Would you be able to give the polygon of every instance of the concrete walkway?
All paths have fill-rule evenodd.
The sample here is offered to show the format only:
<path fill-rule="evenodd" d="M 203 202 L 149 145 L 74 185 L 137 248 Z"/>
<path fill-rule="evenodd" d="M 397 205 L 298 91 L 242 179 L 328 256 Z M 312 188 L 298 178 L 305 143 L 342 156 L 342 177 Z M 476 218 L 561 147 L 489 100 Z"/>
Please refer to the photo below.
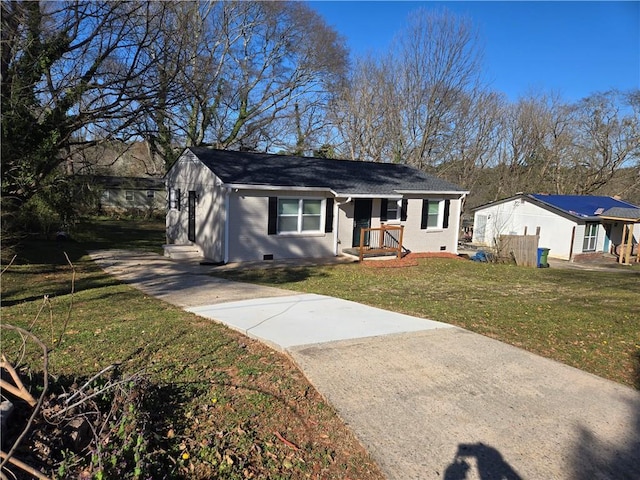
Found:
<path fill-rule="evenodd" d="M 100 266 L 133 286 L 204 317 L 215 319 L 288 353 L 322 395 L 326 397 L 380 465 L 388 479 L 572 479 L 640 479 L 640 392 L 459 328 L 318 295 L 296 294 L 285 290 L 226 281 L 208 276 L 213 267 L 175 263 L 160 256 L 119 251 L 102 251 L 91 254 Z"/>

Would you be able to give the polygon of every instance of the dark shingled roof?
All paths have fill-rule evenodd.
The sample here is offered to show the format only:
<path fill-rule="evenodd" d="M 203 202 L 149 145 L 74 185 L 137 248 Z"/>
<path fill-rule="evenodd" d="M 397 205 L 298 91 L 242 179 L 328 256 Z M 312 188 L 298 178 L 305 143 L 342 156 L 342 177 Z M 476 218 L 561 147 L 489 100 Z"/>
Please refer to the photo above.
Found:
<path fill-rule="evenodd" d="M 108 189 L 126 189 L 155 190 L 164 190 L 164 179 L 160 177 L 132 177 L 110 176 L 104 176 L 96 175 L 94 176 L 85 176 L 84 178 L 88 181 L 99 185 Z"/>
<path fill-rule="evenodd" d="M 633 220 L 637 221 L 640 220 L 640 208 L 633 208 L 613 207 L 603 212 L 600 216 L 602 217 L 606 217 L 622 219 Z"/>
<path fill-rule="evenodd" d="M 225 183 L 262 186 L 303 187 L 327 188 L 339 194 L 350 195 L 397 195 L 397 191 L 422 191 L 455 192 L 466 193 L 463 189 L 453 184 L 406 165 L 316 158 L 210 149 L 205 147 L 189 147 L 188 149 Z"/>

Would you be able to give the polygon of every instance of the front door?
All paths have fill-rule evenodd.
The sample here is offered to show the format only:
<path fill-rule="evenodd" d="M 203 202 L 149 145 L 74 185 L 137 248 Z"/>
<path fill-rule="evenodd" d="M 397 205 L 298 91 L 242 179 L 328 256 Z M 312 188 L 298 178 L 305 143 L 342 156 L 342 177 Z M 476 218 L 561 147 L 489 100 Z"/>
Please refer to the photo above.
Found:
<path fill-rule="evenodd" d="M 371 224 L 372 200 L 370 199 L 356 199 L 354 202 L 354 226 L 352 247 L 360 247 L 360 240 L 361 228 L 370 228 Z M 369 245 L 369 233 L 367 232 L 364 239 L 364 245 Z"/>
<path fill-rule="evenodd" d="M 196 208 L 196 191 L 189 191 L 188 194 L 188 240 L 195 243 L 195 230 Z"/>

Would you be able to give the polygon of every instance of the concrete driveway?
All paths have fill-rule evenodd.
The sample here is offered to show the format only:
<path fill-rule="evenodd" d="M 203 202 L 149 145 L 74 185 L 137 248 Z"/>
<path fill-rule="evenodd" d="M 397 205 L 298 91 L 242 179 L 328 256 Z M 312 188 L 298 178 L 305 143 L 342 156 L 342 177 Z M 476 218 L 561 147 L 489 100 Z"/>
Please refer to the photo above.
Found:
<path fill-rule="evenodd" d="M 133 286 L 204 317 L 220 321 L 289 354 L 321 394 L 326 397 L 380 465 L 388 479 L 640 479 L 640 392 L 460 328 L 318 295 L 297 294 L 285 290 L 226 281 L 208 276 L 213 267 L 175 263 L 160 256 L 119 251 L 102 251 L 91 254 L 99 265 Z"/>

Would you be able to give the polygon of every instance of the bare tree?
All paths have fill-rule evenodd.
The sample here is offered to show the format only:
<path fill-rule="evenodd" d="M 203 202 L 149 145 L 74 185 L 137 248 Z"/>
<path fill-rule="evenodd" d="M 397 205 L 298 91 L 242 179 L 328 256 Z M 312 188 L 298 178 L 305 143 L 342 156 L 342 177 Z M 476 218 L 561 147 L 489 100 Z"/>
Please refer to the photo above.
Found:
<path fill-rule="evenodd" d="M 393 125 L 397 125 L 399 109 L 395 101 L 395 94 L 392 82 L 391 65 L 387 62 L 377 60 L 372 57 L 365 57 L 357 60 L 348 79 L 342 86 L 332 105 L 332 119 L 343 140 L 342 152 L 345 157 L 355 160 L 388 161 L 394 158 L 393 151 L 398 139 L 394 134 Z"/>
<path fill-rule="evenodd" d="M 464 136 L 456 127 L 462 128 L 465 122 L 460 120 L 466 113 L 476 108 L 468 102 L 482 102 L 484 97 L 479 92 L 480 55 L 477 34 L 469 20 L 456 16 L 445 10 L 437 12 L 421 9 L 412 13 L 407 28 L 400 33 L 393 48 L 386 57 L 379 61 L 368 58 L 359 60 L 337 103 L 336 122 L 346 144 L 350 157 L 379 161 L 405 162 L 426 170 L 434 168 L 449 158 L 449 146 L 453 138 Z"/>
<path fill-rule="evenodd" d="M 575 192 L 581 194 L 588 194 L 607 184 L 619 169 L 625 166 L 637 165 L 640 158 L 640 111 L 638 99 L 640 95 L 637 91 L 624 95 L 616 91 L 592 94 L 577 104 L 575 113 L 577 131 L 575 143 L 577 154 L 571 167 L 579 176 L 581 182 L 574 186 Z"/>
<path fill-rule="evenodd" d="M 504 99 L 499 94 L 482 90 L 476 90 L 465 94 L 452 114 L 451 130 L 444 153 L 444 159 L 437 169 L 438 173 L 447 179 L 469 190 L 474 190 L 480 178 L 481 171 L 494 165 L 499 149 L 505 109 Z"/>
<path fill-rule="evenodd" d="M 183 15 L 187 15 L 194 24 L 189 30 L 192 37 L 191 53 L 174 87 L 185 93 L 185 98 L 177 108 L 170 109 L 161 122 L 187 145 L 211 144 L 219 148 L 244 148 L 255 149 L 270 143 L 286 143 L 288 138 L 295 144 L 297 133 L 295 121 L 282 124 L 282 119 L 296 119 L 295 106 L 299 105 L 298 115 L 304 115 L 325 105 L 333 85 L 344 74 L 347 54 L 342 42 L 334 30 L 327 26 L 319 16 L 306 5 L 298 2 L 216 2 L 183 8 Z"/>

